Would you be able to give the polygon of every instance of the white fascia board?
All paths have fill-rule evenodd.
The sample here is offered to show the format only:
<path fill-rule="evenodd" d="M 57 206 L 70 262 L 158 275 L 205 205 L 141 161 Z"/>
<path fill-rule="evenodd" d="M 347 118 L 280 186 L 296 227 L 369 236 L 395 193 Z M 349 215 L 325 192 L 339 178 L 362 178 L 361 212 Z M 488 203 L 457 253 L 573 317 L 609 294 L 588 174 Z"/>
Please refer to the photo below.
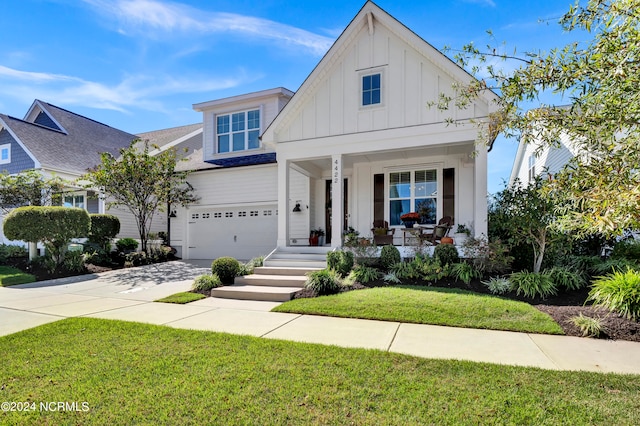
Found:
<path fill-rule="evenodd" d="M 25 116 L 24 121 L 33 122 L 29 118 L 38 110 L 45 113 L 64 134 L 69 134 L 64 127 L 51 115 L 40 101 L 36 99 L 28 111 Z M 36 117 L 33 117 L 34 121 Z"/>
<path fill-rule="evenodd" d="M 1 117 L 0 119 L 0 131 L 2 127 L 7 130 L 18 144 L 27 154 L 31 158 L 34 163 L 34 169 L 38 169 L 42 167 L 41 163 L 38 160 L 12 130 Z"/>
<path fill-rule="evenodd" d="M 521 169 L 526 149 L 526 145 L 522 138 L 520 139 L 517 152 L 514 161 L 509 179 L 508 186 L 512 186 L 519 174 L 520 169 Z"/>
<path fill-rule="evenodd" d="M 195 111 L 202 112 L 209 110 L 218 106 L 223 105 L 257 100 L 258 99 L 272 97 L 276 95 L 289 97 L 289 98 L 293 96 L 294 92 L 282 87 L 271 89 L 261 91 L 244 94 L 205 102 L 191 105 Z"/>

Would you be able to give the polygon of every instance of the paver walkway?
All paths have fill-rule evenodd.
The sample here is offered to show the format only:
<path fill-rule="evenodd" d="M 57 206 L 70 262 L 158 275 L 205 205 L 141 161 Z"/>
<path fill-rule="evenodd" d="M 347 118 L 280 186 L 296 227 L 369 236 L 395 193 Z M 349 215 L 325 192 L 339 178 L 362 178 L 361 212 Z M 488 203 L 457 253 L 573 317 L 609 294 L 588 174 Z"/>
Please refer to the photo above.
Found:
<path fill-rule="evenodd" d="M 81 316 L 142 322 L 181 328 L 216 331 L 295 341 L 384 350 L 429 358 L 457 359 L 553 369 L 625 373 L 640 374 L 640 343 L 498 331 L 459 328 L 367 320 L 349 319 L 269 312 L 277 303 L 208 298 L 185 305 L 178 305 L 152 302 L 158 299 L 190 288 L 193 278 L 209 271 L 210 262 L 177 261 L 78 277 L 0 288 L 0 336 L 70 317 Z"/>

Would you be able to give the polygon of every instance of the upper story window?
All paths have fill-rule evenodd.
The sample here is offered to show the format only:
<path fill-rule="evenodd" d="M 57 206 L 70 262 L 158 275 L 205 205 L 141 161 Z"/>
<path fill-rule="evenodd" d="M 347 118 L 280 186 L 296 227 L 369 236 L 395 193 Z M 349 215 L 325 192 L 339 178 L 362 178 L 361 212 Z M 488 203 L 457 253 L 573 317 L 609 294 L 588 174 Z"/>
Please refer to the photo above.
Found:
<path fill-rule="evenodd" d="M 11 162 L 11 144 L 2 144 L 4 145 L 0 145 L 0 164 L 6 164 Z"/>
<path fill-rule="evenodd" d="M 260 110 L 251 110 L 216 116 L 216 140 L 217 144 L 216 149 L 216 153 L 224 153 L 241 151 L 259 148 L 260 116 Z"/>
<path fill-rule="evenodd" d="M 375 105 L 381 103 L 381 76 L 380 72 L 375 74 L 367 75 L 362 76 L 362 106 Z"/>

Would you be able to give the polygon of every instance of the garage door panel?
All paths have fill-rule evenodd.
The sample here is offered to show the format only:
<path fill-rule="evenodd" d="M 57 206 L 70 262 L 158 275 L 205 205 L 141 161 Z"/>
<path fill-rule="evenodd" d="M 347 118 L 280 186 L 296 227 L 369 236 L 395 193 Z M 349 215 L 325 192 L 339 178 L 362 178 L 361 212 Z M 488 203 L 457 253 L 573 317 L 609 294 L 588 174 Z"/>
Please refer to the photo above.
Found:
<path fill-rule="evenodd" d="M 201 209 L 191 209 L 189 224 L 189 259 L 212 259 L 224 256 L 230 256 L 242 260 L 268 254 L 275 247 L 277 239 L 277 212 L 275 204 L 249 208 Z"/>

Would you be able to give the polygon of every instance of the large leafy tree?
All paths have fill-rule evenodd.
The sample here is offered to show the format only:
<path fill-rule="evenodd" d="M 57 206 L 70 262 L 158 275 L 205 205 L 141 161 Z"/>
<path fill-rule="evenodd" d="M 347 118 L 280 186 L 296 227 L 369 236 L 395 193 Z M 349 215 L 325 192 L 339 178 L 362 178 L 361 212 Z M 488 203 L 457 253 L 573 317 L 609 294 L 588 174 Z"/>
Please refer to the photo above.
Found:
<path fill-rule="evenodd" d="M 116 158 L 108 153 L 103 153 L 101 157 L 101 163 L 83 177 L 92 188 L 97 188 L 108 196 L 108 206 L 121 206 L 130 211 L 135 218 L 141 242 L 141 251 L 147 251 L 148 238 L 154 215 L 160 211 L 165 211 L 168 205 L 180 205 L 185 206 L 197 200 L 190 185 L 187 181 L 188 171 L 174 171 L 178 160 L 175 148 L 160 151 L 157 155 L 150 155 L 150 147 L 147 141 L 134 140 L 129 147 L 120 150 L 120 156 Z"/>
<path fill-rule="evenodd" d="M 496 89 L 501 95 L 497 112 L 490 117 L 483 133 L 489 138 L 497 132 L 523 137 L 525 142 L 535 141 L 543 147 L 556 145 L 561 137 L 569 137 L 580 153 L 555 179 L 549 191 L 561 194 L 567 201 L 559 210 L 556 225 L 579 234 L 601 233 L 605 235 L 619 235 L 626 228 L 640 228 L 640 62 L 640 0 L 590 0 L 576 3 L 559 21 L 559 25 L 569 33 L 577 33 L 588 42 L 577 42 L 545 52 L 527 52 L 522 55 L 500 54 L 500 49 L 489 46 L 482 50 L 470 43 L 455 56 L 459 63 L 476 73 L 488 76 L 468 86 L 456 86 L 454 96 L 442 95 L 436 105 L 444 109 L 453 104 L 460 107 L 468 106 L 483 90 Z M 545 104 L 539 101 L 551 94 L 557 95 L 563 105 Z M 495 66 L 495 58 L 518 63 L 515 68 Z M 526 110 L 523 105 L 534 105 L 533 109 Z"/>

